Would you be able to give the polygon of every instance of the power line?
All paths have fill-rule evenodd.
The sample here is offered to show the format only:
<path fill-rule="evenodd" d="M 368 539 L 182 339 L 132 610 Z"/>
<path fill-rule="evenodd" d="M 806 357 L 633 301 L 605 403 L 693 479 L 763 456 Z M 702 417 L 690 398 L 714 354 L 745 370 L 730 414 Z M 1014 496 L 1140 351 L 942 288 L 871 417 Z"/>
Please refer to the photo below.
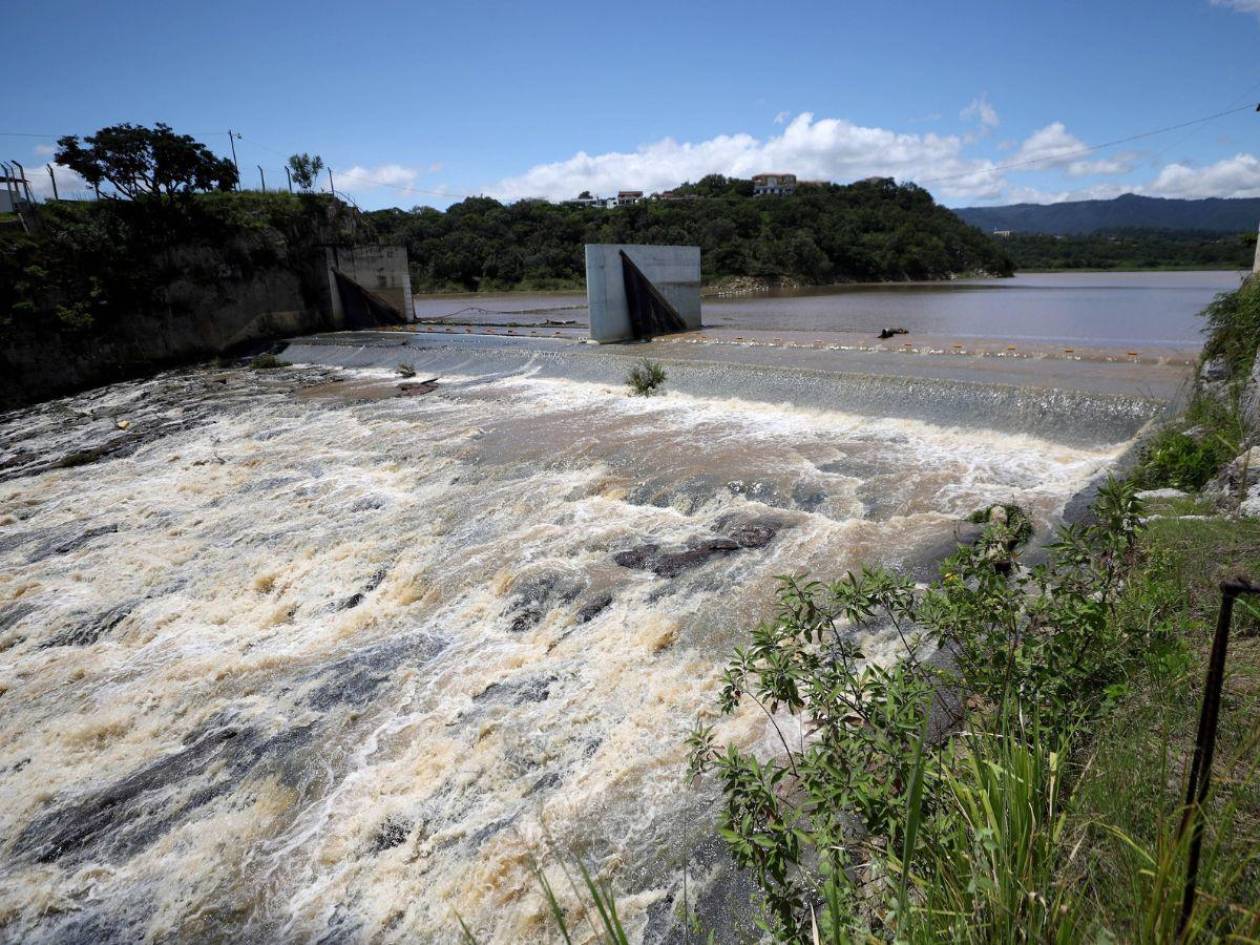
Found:
<path fill-rule="evenodd" d="M 1094 145 L 1068 151 L 1050 154 L 1035 158 L 1001 164 L 966 172 L 923 179 L 916 181 L 919 185 L 974 176 L 978 173 L 988 173 L 1046 163 L 1052 161 L 1057 162 L 1095 152 L 1099 150 L 1166 133 L 1206 122 L 1245 110 L 1251 110 L 1254 106 L 1247 104 L 1177 124 Z"/>

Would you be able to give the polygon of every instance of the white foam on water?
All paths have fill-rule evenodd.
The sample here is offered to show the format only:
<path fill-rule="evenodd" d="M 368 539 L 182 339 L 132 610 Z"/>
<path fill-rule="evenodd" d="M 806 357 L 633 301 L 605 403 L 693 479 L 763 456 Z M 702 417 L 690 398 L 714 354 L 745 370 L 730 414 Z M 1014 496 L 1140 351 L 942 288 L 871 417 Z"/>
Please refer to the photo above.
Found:
<path fill-rule="evenodd" d="M 0 939 L 50 942 L 78 921 L 143 939 L 316 941 L 328 933 L 359 942 L 459 942 L 457 912 L 487 944 L 547 941 L 551 936 L 529 858 L 559 848 L 617 877 L 626 919 L 636 938 L 687 851 L 711 832 L 711 797 L 685 783 L 683 738 L 698 714 L 712 717 L 723 661 L 748 627 L 772 611 L 775 574 L 809 569 L 826 577 L 871 560 L 898 565 L 947 536 L 960 515 L 995 500 L 1021 502 L 1043 523 L 1121 448 L 1073 449 L 1028 436 L 682 394 L 636 399 L 611 386 L 543 378 L 532 370 L 488 382 L 472 374 L 445 377 L 434 395 L 354 402 L 353 389 L 395 382 L 386 371 L 342 371 L 346 397 L 304 397 L 276 381 L 229 374 L 231 398 L 199 425 L 153 441 L 129 456 L 0 483 L 0 619 L 16 614 L 0 635 Z M 86 816 L 79 805 L 227 726 L 236 727 L 236 743 L 177 776 L 160 777 L 54 856 L 40 837 Z M 723 555 L 669 579 L 614 563 L 614 553 L 652 543 L 671 548 L 720 533 L 732 518 L 780 527 L 769 546 Z M 160 378 L 70 400 L 70 410 L 139 411 L 173 382 Z M 722 736 L 772 752 L 764 721 L 749 713 L 721 723 Z M 23 444 L 35 454 L 63 449 L 74 434 L 35 416 Z M 112 614 L 119 617 L 93 643 L 44 646 Z M 612 602 L 581 623 L 577 612 L 606 594 Z M 891 642 L 873 640 L 872 657 L 894 658 Z M 66 550 L 36 553 L 54 535 Z"/>

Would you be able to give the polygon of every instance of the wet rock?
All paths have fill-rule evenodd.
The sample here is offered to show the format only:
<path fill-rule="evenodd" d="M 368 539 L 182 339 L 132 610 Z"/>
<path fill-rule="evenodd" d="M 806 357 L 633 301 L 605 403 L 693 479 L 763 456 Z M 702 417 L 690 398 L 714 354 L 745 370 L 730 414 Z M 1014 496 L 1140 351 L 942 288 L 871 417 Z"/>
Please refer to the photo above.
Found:
<path fill-rule="evenodd" d="M 33 612 L 35 608 L 33 604 L 20 601 L 0 609 L 0 632 L 7 631 Z"/>
<path fill-rule="evenodd" d="M 308 725 L 269 737 L 254 728 L 225 727 L 201 734 L 187 747 L 143 767 L 120 780 L 56 808 L 24 827 L 11 848 L 15 855 L 42 863 L 86 857 L 119 862 L 136 855 L 200 808 L 227 792 L 269 756 L 290 754 L 305 746 L 314 731 Z"/>
<path fill-rule="evenodd" d="M 774 539 L 783 527 L 783 522 L 775 518 L 762 518 L 750 520 L 728 517 L 717 522 L 717 528 L 737 543 L 740 548 L 748 549 L 765 547 Z"/>
<path fill-rule="evenodd" d="M 373 836 L 370 847 L 372 853 L 376 854 L 402 845 L 408 838 L 414 825 L 410 821 L 387 818 L 378 828 Z"/>
<path fill-rule="evenodd" d="M 111 609 L 101 614 L 93 616 L 83 622 L 62 631 L 40 645 L 40 649 L 64 646 L 87 646 L 93 644 L 127 618 L 138 602 L 129 602 Z"/>
<path fill-rule="evenodd" d="M 637 505 L 649 505 L 661 508 L 673 508 L 685 515 L 691 515 L 714 498 L 722 484 L 716 477 L 697 476 L 678 482 L 665 478 L 646 481 L 635 487 L 626 498 L 629 503 Z"/>
<path fill-rule="evenodd" d="M 516 814 L 495 820 L 485 825 L 469 836 L 469 843 L 475 846 L 480 846 L 483 842 L 512 824 L 517 819 Z"/>
<path fill-rule="evenodd" d="M 616 553 L 612 558 L 617 564 L 627 568 L 650 571 L 660 577 L 675 577 L 687 570 L 700 566 L 715 557 L 724 555 L 740 550 L 740 545 L 731 538 L 721 537 L 706 539 L 693 539 L 683 550 L 669 551 L 654 543 L 645 544 L 636 548 Z"/>
<path fill-rule="evenodd" d="M 540 791 L 548 790 L 559 785 L 563 779 L 561 775 L 557 772 L 548 772 L 532 784 L 526 792 L 526 796 L 532 795 Z"/>
<path fill-rule="evenodd" d="M 84 529 L 75 526 L 71 526 L 55 529 L 50 536 L 36 545 L 28 554 L 28 563 L 34 563 L 54 555 L 64 555 L 81 548 L 102 535 L 117 533 L 118 529 L 117 523 Z"/>
<path fill-rule="evenodd" d="M 780 494 L 777 487 L 774 483 L 761 480 L 747 482 L 743 480 L 733 480 L 727 483 L 727 489 L 733 495 L 739 496 L 768 505 L 778 507 L 785 507 L 789 504 Z"/>
<path fill-rule="evenodd" d="M 578 611 L 574 621 L 579 624 L 587 623 L 610 606 L 613 600 L 613 595 L 608 591 L 593 598 L 583 605 Z"/>
<path fill-rule="evenodd" d="M 528 678 L 514 682 L 500 683 L 493 683 L 472 698 L 475 703 L 504 703 L 514 705 L 546 701 L 549 697 L 551 687 L 558 678 L 554 676 Z"/>
<path fill-rule="evenodd" d="M 824 504 L 828 497 L 827 491 L 816 484 L 802 481 L 793 485 L 792 496 L 793 504 L 800 509 L 811 512 L 815 511 Z"/>
<path fill-rule="evenodd" d="M 389 568 L 379 568 L 365 583 L 360 590 L 333 605 L 333 610 L 340 611 L 354 608 L 363 602 L 363 600 L 383 582 L 388 573 Z"/>
<path fill-rule="evenodd" d="M 524 632 L 539 623 L 551 608 L 572 602 L 584 589 L 584 582 L 565 574 L 547 574 L 519 582 L 514 588 L 503 614 L 512 618 L 508 632 L 517 633 Z"/>
<path fill-rule="evenodd" d="M 421 635 L 381 643 L 346 657 L 320 670 L 318 676 L 327 680 L 311 693 L 307 703 L 316 710 L 325 711 L 344 704 L 359 706 L 369 703 L 375 696 L 377 690 L 400 665 L 421 665 L 436 657 L 445 647 L 445 643 L 437 638 Z"/>

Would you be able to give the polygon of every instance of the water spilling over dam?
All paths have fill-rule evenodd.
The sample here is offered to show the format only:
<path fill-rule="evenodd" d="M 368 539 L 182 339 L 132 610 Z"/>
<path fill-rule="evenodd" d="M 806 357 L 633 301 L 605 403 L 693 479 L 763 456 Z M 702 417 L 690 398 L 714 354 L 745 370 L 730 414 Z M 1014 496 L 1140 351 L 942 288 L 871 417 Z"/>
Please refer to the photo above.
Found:
<path fill-rule="evenodd" d="M 759 375 L 677 364 L 668 396 L 631 399 L 600 360 L 343 346 L 322 356 L 311 344 L 284 356 L 315 364 L 272 372 L 193 370 L 105 389 L 0 417 L 0 942 L 459 942 L 458 913 L 485 943 L 548 941 L 545 906 L 530 870 L 531 856 L 578 856 L 614 878 L 635 941 L 663 941 L 672 925 L 683 865 L 711 839 L 713 794 L 685 783 L 683 738 L 697 714 L 712 707 L 725 655 L 771 607 L 775 574 L 809 571 L 828 576 L 875 560 L 925 574 L 967 512 L 997 500 L 1019 502 L 1043 525 L 1119 452 L 1158 407 L 1146 401 L 960 385 L 854 383 L 833 400 L 817 393 L 830 383 L 805 373 Z M 432 393 L 407 392 L 388 366 L 404 358 L 440 383 Z M 771 750 L 764 720 L 746 714 L 721 735 Z M 892 641 L 872 639 L 873 657 L 894 658 Z"/>

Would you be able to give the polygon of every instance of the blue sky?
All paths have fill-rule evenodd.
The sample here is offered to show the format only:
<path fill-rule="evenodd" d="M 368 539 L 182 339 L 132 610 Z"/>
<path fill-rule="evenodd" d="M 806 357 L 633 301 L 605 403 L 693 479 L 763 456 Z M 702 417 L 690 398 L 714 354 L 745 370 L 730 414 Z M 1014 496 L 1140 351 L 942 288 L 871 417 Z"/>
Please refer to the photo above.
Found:
<path fill-rule="evenodd" d="M 843 182 L 875 174 L 919 181 L 949 206 L 1107 196 L 1129 191 L 1172 197 L 1260 195 L 1260 0 L 925 0 L 921 2 L 729 3 L 468 3 L 108 2 L 2 0 L 8 44 L 0 65 L 6 104 L 0 123 L 0 158 L 44 164 L 56 137 L 122 121 L 169 123 L 227 154 L 227 128 L 236 129 L 243 178 L 254 183 L 261 163 L 271 186 L 283 180 L 283 158 L 297 149 L 319 153 L 332 165 L 337 184 L 363 207 L 445 205 L 466 194 L 563 199 L 581 191 L 658 190 L 713 172 L 740 175 L 776 170 Z M 1208 122 L 1087 154 L 1081 148 L 1247 106 Z"/>

